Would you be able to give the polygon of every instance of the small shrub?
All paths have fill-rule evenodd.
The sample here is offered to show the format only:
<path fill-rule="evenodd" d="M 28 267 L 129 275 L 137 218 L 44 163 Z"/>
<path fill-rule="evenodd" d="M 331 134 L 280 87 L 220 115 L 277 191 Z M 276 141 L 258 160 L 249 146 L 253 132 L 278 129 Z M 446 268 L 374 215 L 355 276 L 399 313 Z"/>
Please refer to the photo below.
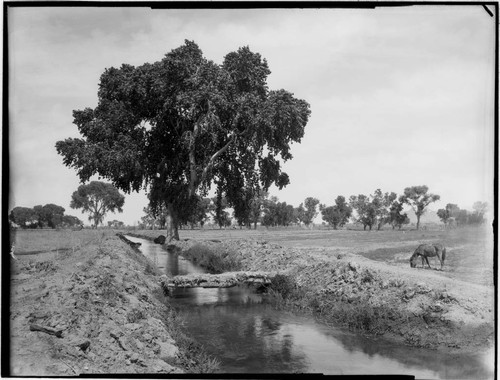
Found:
<path fill-rule="evenodd" d="M 269 289 L 280 294 L 284 299 L 289 298 L 296 290 L 296 285 L 294 281 L 288 276 L 281 274 L 277 274 L 272 280 Z"/>

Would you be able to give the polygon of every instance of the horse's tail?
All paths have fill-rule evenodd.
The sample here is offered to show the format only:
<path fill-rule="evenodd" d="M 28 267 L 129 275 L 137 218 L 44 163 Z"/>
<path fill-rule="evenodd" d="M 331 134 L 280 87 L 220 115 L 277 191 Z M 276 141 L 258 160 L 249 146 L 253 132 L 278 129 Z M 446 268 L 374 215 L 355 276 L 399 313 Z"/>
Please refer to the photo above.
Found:
<path fill-rule="evenodd" d="M 443 265 L 446 257 L 446 249 L 444 246 L 442 253 L 442 259 Z"/>

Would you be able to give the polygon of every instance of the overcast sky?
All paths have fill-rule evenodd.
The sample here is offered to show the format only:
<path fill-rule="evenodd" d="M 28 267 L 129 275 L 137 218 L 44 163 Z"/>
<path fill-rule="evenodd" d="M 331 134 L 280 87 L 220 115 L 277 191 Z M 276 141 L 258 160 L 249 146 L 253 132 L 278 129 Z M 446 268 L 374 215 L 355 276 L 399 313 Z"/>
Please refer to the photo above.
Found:
<path fill-rule="evenodd" d="M 292 145 L 293 159 L 283 166 L 292 181 L 283 191 L 270 191 L 282 201 L 298 206 L 309 195 L 330 206 L 338 195 L 371 194 L 377 189 L 401 194 L 405 187 L 426 184 L 432 193 L 441 195 L 441 201 L 431 205 L 436 210 L 451 202 L 469 210 L 478 199 L 493 204 L 494 68 L 495 19 L 478 6 L 420 6 L 368 9 L 254 9 L 152 10 L 148 8 L 18 7 L 8 9 L 11 207 L 54 203 L 88 223 L 88 217 L 69 207 L 71 195 L 79 185 L 76 172 L 64 166 L 55 148 L 56 141 L 79 136 L 72 117 L 73 110 L 96 106 L 98 81 L 105 68 L 118 67 L 123 63 L 135 65 L 161 60 L 165 54 L 183 44 L 185 39 L 194 40 L 209 59 L 221 64 L 226 54 L 246 45 L 267 59 L 271 72 L 268 81 L 269 89 L 284 88 L 310 103 L 312 113 L 301 144 Z M 138 222 L 147 203 L 144 193 L 127 195 L 123 214 L 108 214 L 105 220 L 118 219 L 132 225 Z"/>

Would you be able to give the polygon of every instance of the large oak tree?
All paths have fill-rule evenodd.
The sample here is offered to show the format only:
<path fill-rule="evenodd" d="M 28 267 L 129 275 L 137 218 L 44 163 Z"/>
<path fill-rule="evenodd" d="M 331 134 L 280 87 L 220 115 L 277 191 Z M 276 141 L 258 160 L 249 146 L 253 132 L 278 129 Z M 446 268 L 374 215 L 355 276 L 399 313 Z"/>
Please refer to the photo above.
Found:
<path fill-rule="evenodd" d="M 266 60 L 246 46 L 226 55 L 222 64 L 217 64 L 205 58 L 196 43 L 186 40 L 184 45 L 171 51 L 160 61 L 136 67 L 124 63 L 120 68 L 107 68 L 100 79 L 97 108 L 74 111 L 74 122 L 83 138 L 71 138 L 57 142 L 56 147 L 65 165 L 75 168 L 82 182 L 88 181 L 95 174 L 108 179 L 118 188 L 127 193 L 145 188 L 149 193 L 151 206 L 155 208 L 165 205 L 171 220 L 169 236 L 178 239 L 178 221 L 187 219 L 191 204 L 206 195 L 213 184 L 224 196 L 237 213 L 243 207 L 249 191 L 267 190 L 273 184 L 281 188 L 289 183 L 289 176 L 281 170 L 281 163 L 292 158 L 290 147 L 293 142 L 300 142 L 310 114 L 309 104 L 285 90 L 269 91 L 266 81 L 270 72 Z"/>

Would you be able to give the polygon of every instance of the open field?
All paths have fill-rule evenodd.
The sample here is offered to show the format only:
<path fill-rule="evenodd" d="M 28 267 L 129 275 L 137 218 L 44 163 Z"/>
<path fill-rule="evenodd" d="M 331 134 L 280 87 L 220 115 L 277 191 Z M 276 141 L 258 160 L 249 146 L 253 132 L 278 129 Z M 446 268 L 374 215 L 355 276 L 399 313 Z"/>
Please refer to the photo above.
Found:
<path fill-rule="evenodd" d="M 53 229 L 19 229 L 12 231 L 12 238 L 14 246 L 14 251 L 16 255 L 31 255 L 40 253 L 65 251 L 70 250 L 74 251 L 88 245 L 99 242 L 104 239 L 106 235 L 113 231 L 107 230 L 97 230 L 83 229 L 79 231 L 75 231 L 64 229 L 59 230 Z"/>

